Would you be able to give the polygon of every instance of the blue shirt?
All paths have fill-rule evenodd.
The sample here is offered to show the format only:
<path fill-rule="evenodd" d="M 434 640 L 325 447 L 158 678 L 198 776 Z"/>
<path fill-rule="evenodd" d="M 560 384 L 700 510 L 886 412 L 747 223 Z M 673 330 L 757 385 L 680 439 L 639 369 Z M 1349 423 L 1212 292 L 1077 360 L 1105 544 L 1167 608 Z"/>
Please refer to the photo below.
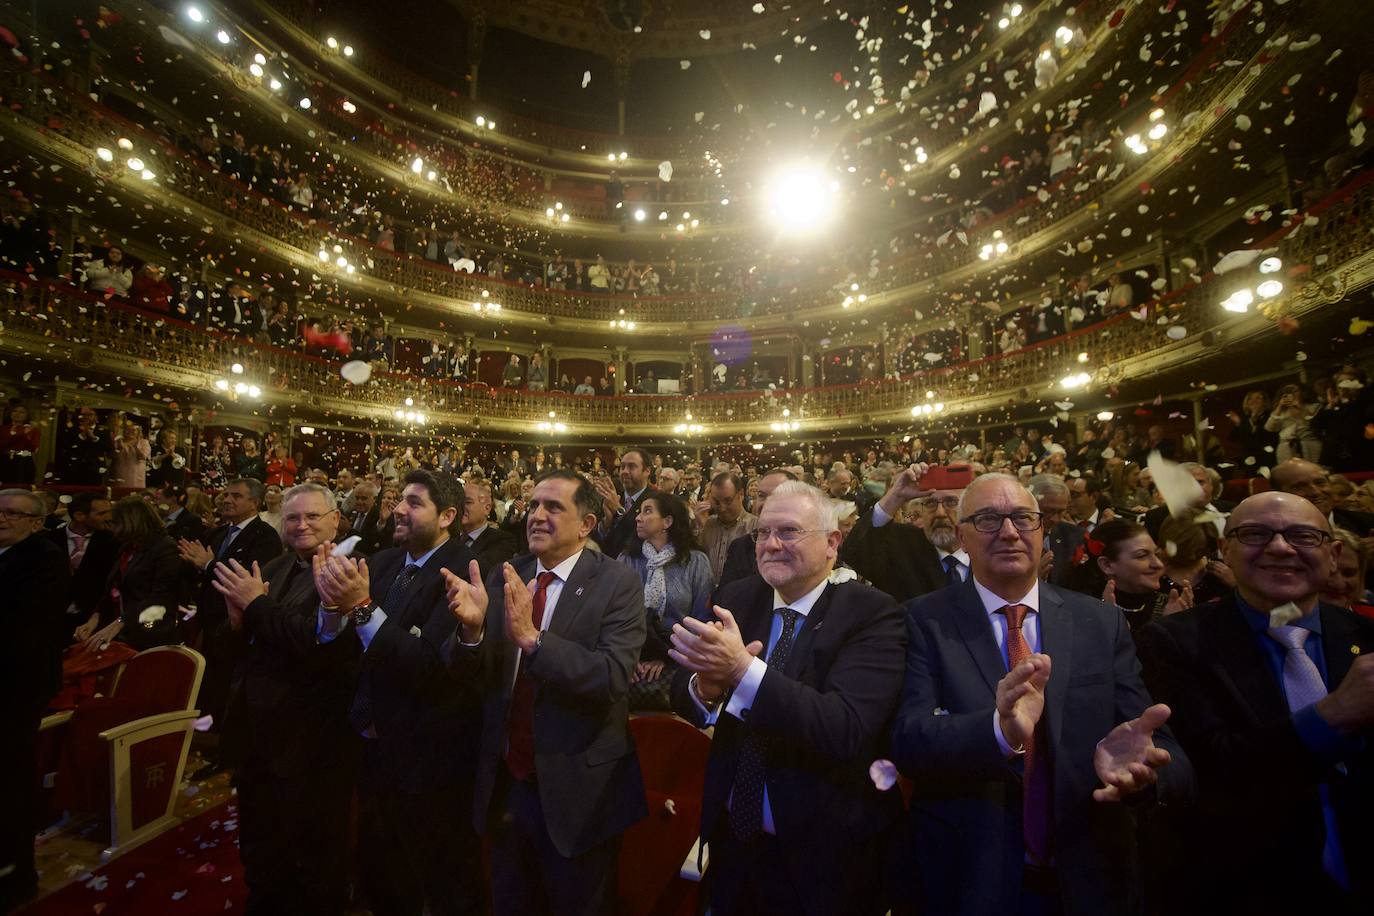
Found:
<path fill-rule="evenodd" d="M 1343 737 L 1323 719 L 1314 704 L 1292 713 L 1293 726 L 1304 746 L 1312 753 L 1333 766 L 1339 766 L 1341 758 L 1360 749 L 1362 742 L 1357 736 Z M 1236 590 L 1236 602 L 1252 631 L 1280 687 L 1284 687 L 1284 665 L 1287 649 L 1267 633 L 1270 626 L 1268 613 L 1260 611 L 1247 603 Z M 1326 872 L 1344 887 L 1349 888 L 1349 878 L 1340 845 L 1334 806 L 1328 783 L 1318 786 L 1327 837 L 1322 861 Z M 1320 609 L 1320 604 L 1311 613 L 1290 621 L 1288 625 L 1310 630 L 1311 634 L 1303 643 L 1303 649 L 1313 662 L 1329 690 L 1330 682 L 1323 651 Z"/>

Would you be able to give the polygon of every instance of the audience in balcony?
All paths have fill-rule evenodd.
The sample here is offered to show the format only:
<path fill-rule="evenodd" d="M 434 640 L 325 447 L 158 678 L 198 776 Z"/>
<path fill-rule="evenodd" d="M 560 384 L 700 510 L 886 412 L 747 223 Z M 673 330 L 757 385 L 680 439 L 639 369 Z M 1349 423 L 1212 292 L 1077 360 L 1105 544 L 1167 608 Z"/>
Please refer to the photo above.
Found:
<path fill-rule="evenodd" d="M 110 483 L 115 486 L 142 490 L 146 485 L 147 462 L 151 456 L 151 442 L 145 437 L 143 427 L 131 417 L 123 417 L 119 425 L 122 434 L 113 441 L 113 459 L 110 472 Z"/>
<path fill-rule="evenodd" d="M 267 468 L 265 459 L 260 450 L 258 438 L 246 435 L 242 440 L 240 453 L 236 457 L 234 462 L 235 476 L 260 482 L 265 482 L 267 477 Z"/>
<path fill-rule="evenodd" d="M 40 427 L 30 422 L 28 408 L 19 402 L 7 405 L 4 418 L 0 423 L 0 485 L 11 486 L 27 486 L 35 483 L 35 458 L 40 446 L 42 431 Z"/>
<path fill-rule="evenodd" d="M 1283 386 L 1279 389 L 1276 402 L 1264 426 L 1267 432 L 1277 434 L 1278 442 L 1275 452 L 1275 463 L 1281 463 L 1295 457 L 1311 461 L 1320 461 L 1322 442 L 1312 425 L 1313 418 L 1321 409 L 1320 405 L 1310 404 L 1303 384 L 1294 383 Z"/>
<path fill-rule="evenodd" d="M 123 250 L 117 246 L 110 246 L 103 258 L 87 260 L 83 265 L 87 288 L 97 294 L 122 298 L 127 298 L 133 283 L 133 273 L 125 262 Z"/>

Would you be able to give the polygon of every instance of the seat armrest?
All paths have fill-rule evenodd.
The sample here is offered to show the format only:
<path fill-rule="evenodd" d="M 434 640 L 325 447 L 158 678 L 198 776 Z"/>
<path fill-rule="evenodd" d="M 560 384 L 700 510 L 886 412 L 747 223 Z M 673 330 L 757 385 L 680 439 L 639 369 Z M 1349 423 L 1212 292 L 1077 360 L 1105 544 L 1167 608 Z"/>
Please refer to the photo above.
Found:
<path fill-rule="evenodd" d="M 99 737 L 107 741 L 113 741 L 123 738 L 137 736 L 141 733 L 148 732 L 142 737 L 152 737 L 174 731 L 184 723 L 192 722 L 199 717 L 199 710 L 180 710 L 136 719 L 99 733 Z"/>
<path fill-rule="evenodd" d="M 701 882 L 709 866 L 709 846 L 704 845 L 700 837 L 697 837 L 680 867 L 679 877 L 694 882 Z"/>
<path fill-rule="evenodd" d="M 75 710 L 66 710 L 44 716 L 40 725 L 40 732 L 60 727 L 66 725 L 71 719 Z"/>

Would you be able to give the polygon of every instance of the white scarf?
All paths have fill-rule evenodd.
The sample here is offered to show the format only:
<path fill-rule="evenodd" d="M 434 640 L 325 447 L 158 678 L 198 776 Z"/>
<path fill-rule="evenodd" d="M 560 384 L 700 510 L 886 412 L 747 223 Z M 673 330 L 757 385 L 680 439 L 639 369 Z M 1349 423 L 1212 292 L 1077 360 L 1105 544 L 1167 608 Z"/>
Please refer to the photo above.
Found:
<path fill-rule="evenodd" d="M 667 543 L 662 550 L 657 550 L 647 540 L 642 543 L 641 551 L 647 562 L 648 572 L 644 587 L 645 607 L 654 611 L 660 619 L 666 610 L 667 597 L 664 567 L 675 558 L 675 549 L 671 543 Z"/>

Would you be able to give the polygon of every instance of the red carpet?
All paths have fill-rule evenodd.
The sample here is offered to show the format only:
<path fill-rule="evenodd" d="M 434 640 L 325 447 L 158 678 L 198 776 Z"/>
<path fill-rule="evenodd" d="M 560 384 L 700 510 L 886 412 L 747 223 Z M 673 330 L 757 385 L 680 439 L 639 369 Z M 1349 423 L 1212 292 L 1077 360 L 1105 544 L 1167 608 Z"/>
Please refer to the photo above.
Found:
<path fill-rule="evenodd" d="M 246 894 L 237 850 L 237 805 L 232 801 L 210 809 L 94 871 L 83 874 L 68 885 L 19 911 L 26 916 L 52 916 L 72 914 L 113 916 L 173 913 L 183 916 L 203 916 L 242 911 Z"/>

